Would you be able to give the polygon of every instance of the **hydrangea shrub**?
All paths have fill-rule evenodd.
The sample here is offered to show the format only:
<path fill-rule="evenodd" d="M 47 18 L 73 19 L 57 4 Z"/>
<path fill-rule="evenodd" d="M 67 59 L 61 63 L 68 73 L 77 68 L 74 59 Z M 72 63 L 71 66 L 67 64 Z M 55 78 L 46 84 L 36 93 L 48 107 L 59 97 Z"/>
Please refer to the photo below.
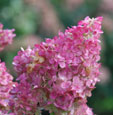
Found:
<path fill-rule="evenodd" d="M 87 97 L 91 97 L 91 92 L 95 87 L 96 83 L 99 82 L 99 78 L 100 72 L 99 73 L 100 63 L 98 62 L 100 59 L 100 52 L 101 48 L 100 43 L 100 35 L 103 33 L 101 29 L 102 17 L 92 18 L 86 17 L 85 19 L 79 22 L 77 26 L 73 26 L 70 28 L 66 29 L 64 33 L 59 32 L 58 36 L 53 37 L 53 39 L 46 38 L 46 41 L 35 45 L 32 49 L 29 47 L 25 50 L 22 48 L 14 58 L 13 62 L 14 68 L 18 75 L 17 80 L 19 83 L 14 86 L 16 87 L 11 88 L 9 102 L 8 100 L 9 107 L 12 113 L 9 114 L 14 115 L 40 115 L 41 108 L 42 109 L 50 110 L 48 111 L 52 114 L 67 115 L 93 115 L 92 109 L 87 106 Z M 5 79 L 9 79 L 6 75 Z M 0 84 L 2 83 L 0 80 Z"/>

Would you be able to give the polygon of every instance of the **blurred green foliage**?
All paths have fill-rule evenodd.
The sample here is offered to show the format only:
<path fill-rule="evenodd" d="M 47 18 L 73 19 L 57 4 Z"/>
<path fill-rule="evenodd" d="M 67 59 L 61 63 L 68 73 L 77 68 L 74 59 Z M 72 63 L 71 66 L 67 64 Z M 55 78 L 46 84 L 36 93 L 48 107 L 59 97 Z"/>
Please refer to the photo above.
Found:
<path fill-rule="evenodd" d="M 23 0 L 1 0 L 0 3 L 0 20 L 2 24 L 3 22 L 5 29 L 6 27 L 11 28 L 13 27 L 14 29 L 15 27 L 16 33 L 18 36 L 24 34 L 28 34 L 37 32 L 36 31 L 37 26 L 36 28 L 37 22 L 36 11 L 31 7 L 25 4 L 24 4 Z"/>
<path fill-rule="evenodd" d="M 17 37 L 14 39 L 18 39 L 22 40 L 21 37 L 27 35 L 33 34 L 35 35 L 42 36 L 45 30 L 42 30 L 40 34 L 40 29 L 41 25 L 43 22 L 41 18 L 41 13 L 38 12 L 41 10 L 37 11 L 36 7 L 33 6 L 29 4 L 29 5 L 23 0 L 0 0 L 0 22 L 4 24 L 4 28 L 15 28 L 16 30 Z M 113 115 L 113 30 L 109 31 L 107 30 L 110 29 L 105 27 L 107 26 L 103 26 L 104 33 L 102 37 L 102 41 L 104 42 L 104 46 L 101 53 L 101 60 L 102 66 L 104 66 L 109 69 L 110 74 L 106 77 L 110 78 L 109 82 L 102 84 L 98 84 L 95 90 L 91 93 L 93 93 L 92 97 L 88 99 L 88 104 L 93 110 L 97 115 Z M 111 20 L 113 20 L 113 14 L 109 10 L 105 10 L 100 7 L 102 3 L 105 0 L 82 0 L 82 3 L 78 5 L 71 10 L 68 9 L 66 5 L 65 0 L 48 0 L 48 1 L 51 5 L 55 11 L 58 19 L 64 27 L 65 28 L 72 26 L 77 24 L 77 22 L 87 16 L 94 17 L 95 17 L 101 14 L 107 15 Z M 13 75 L 16 76 L 13 69 L 11 64 L 14 57 L 19 49 L 19 48 L 12 51 L 10 51 L 6 50 L 0 53 L 0 58 L 4 61 L 5 61 L 7 66 Z M 50 36 L 54 34 L 52 32 Z M 40 2 L 40 0 L 38 1 L 36 2 Z M 113 21 L 112 21 L 111 25 L 112 25 Z M 48 18 L 52 19 L 49 17 L 48 17 Z"/>

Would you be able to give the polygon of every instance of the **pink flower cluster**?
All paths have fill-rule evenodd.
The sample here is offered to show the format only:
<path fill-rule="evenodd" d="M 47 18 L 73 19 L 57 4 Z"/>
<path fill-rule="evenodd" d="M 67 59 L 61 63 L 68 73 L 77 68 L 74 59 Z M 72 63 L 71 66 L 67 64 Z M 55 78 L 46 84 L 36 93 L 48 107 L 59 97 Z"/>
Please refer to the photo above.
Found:
<path fill-rule="evenodd" d="M 9 104 L 9 99 L 11 95 L 10 94 L 11 88 L 12 90 L 15 85 L 15 83 L 13 83 L 12 79 L 13 81 L 13 77 L 6 71 L 5 63 L 4 62 L 0 62 L 0 112 L 3 112 L 4 113 L 8 111 L 9 110 L 9 106 L 8 102 Z"/>
<path fill-rule="evenodd" d="M 7 115 L 7 113 L 9 110 L 9 98 L 11 97 L 10 92 L 16 84 L 12 81 L 13 79 L 13 77 L 8 73 L 4 62 L 1 62 L 1 59 L 0 61 L 0 115 Z M 16 34 L 13 34 L 14 29 L 10 30 L 6 29 L 7 30 L 3 30 L 3 26 L 4 25 L 0 24 L 0 51 L 4 49 L 3 48 L 7 45 L 12 43 L 12 40 L 15 35 Z"/>
<path fill-rule="evenodd" d="M 8 30 L 10 29 L 7 29 L 3 30 L 3 26 L 4 25 L 0 24 L 0 51 L 3 50 L 6 45 L 11 44 L 13 39 L 16 35 L 12 32 L 14 32 L 14 29 Z"/>
<path fill-rule="evenodd" d="M 36 44 L 33 49 L 29 48 L 25 50 L 22 48 L 14 58 L 13 64 L 15 69 L 18 74 L 17 80 L 19 81 L 19 85 L 15 88 L 11 92 L 14 97 L 11 102 L 11 109 L 16 115 L 20 115 L 24 114 L 27 115 L 31 115 L 36 112 L 39 112 L 36 110 L 43 108 L 48 109 L 52 112 L 56 111 L 69 112 L 73 115 L 72 108 L 77 108 L 76 104 L 80 101 L 84 102 L 77 111 L 77 115 L 84 115 L 80 112 L 87 110 L 85 115 L 92 115 L 91 109 L 87 107 L 86 103 L 87 97 L 91 97 L 91 91 L 95 88 L 95 84 L 99 81 L 98 75 L 100 74 L 99 69 L 101 64 L 97 62 L 100 60 L 100 53 L 101 47 L 99 38 L 102 33 L 101 27 L 102 17 L 92 18 L 87 17 L 78 23 L 78 26 L 72 26 L 72 28 L 66 29 L 64 33 L 60 32 L 58 36 L 56 36 L 52 39 L 46 39 L 46 42 L 42 42 L 41 44 Z"/>

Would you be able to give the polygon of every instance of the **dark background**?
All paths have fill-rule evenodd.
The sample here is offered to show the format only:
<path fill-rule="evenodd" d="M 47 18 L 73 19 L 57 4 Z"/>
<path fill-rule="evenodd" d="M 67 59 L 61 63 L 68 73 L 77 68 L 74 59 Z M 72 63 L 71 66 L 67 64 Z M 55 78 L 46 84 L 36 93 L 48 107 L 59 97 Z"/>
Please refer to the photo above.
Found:
<path fill-rule="evenodd" d="M 7 67 L 12 75 L 16 78 L 16 75 L 13 69 L 12 62 L 13 58 L 17 53 L 18 49 L 19 51 L 21 46 L 22 47 L 26 48 L 29 44 L 32 48 L 35 43 L 39 43 L 48 37 L 52 37 L 57 34 L 59 30 L 62 31 L 69 26 L 76 25 L 78 21 L 84 19 L 84 17 L 88 16 L 92 17 L 103 16 L 104 18 L 102 28 L 104 32 L 104 33 L 101 38 L 102 43 L 101 60 L 102 65 L 101 70 L 102 74 L 100 76 L 101 82 L 96 85 L 96 89 L 92 92 L 92 97 L 88 99 L 88 105 L 92 108 L 93 108 L 94 113 L 98 115 L 113 115 L 113 0 L 0 0 L 0 22 L 4 24 L 4 28 L 15 28 L 16 30 L 15 32 L 17 36 L 14 40 L 13 44 L 5 48 L 5 50 L 0 53 L 0 58 L 4 61 L 6 62 Z"/>

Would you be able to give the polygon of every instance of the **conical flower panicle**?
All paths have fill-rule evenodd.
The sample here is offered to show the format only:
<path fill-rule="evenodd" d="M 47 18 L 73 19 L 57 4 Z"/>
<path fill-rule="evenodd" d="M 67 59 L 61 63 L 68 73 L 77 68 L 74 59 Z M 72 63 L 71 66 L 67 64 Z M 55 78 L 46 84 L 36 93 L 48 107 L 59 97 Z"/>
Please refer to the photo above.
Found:
<path fill-rule="evenodd" d="M 91 97 L 91 91 L 95 88 L 95 84 L 99 81 L 98 75 L 100 74 L 99 69 L 101 64 L 97 62 L 100 60 L 100 53 L 101 47 L 99 38 L 102 33 L 101 27 L 102 17 L 92 18 L 87 17 L 78 23 L 78 26 L 73 26 L 70 28 L 66 29 L 64 33 L 59 32 L 58 36 L 56 36 L 52 39 L 46 39 L 46 42 L 42 42 L 41 44 L 36 44 L 33 49 L 29 48 L 25 50 L 22 49 L 14 59 L 13 63 L 14 67 L 18 74 L 19 85 L 14 90 L 14 94 L 15 98 L 12 101 L 13 106 L 11 110 L 15 113 L 25 114 L 27 115 L 32 114 L 39 109 L 44 108 L 50 110 L 50 112 L 56 112 L 60 111 L 63 113 L 70 113 L 70 115 L 73 115 L 72 110 L 74 110 L 74 115 L 83 115 L 82 112 L 86 113 L 85 115 L 91 115 L 93 114 L 90 108 L 87 107 L 86 103 L 87 97 Z M 79 105 L 80 101 L 85 103 Z M 75 106 L 77 102 L 77 106 Z"/>

